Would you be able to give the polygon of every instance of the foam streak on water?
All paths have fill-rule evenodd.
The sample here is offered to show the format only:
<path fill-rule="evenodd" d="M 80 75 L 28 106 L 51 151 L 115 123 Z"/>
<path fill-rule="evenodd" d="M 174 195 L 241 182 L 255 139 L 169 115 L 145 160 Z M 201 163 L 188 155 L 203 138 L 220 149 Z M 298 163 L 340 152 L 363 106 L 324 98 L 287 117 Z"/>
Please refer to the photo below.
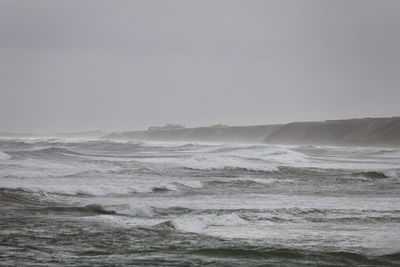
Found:
<path fill-rule="evenodd" d="M 264 145 L 239 145 L 192 143 L 116 142 L 101 140 L 73 142 L 54 140 L 0 140 L 0 257 L 6 265 L 153 265 L 221 264 L 230 265 L 346 265 L 396 265 L 400 263 L 400 149 L 318 147 L 308 146 L 295 147 Z"/>

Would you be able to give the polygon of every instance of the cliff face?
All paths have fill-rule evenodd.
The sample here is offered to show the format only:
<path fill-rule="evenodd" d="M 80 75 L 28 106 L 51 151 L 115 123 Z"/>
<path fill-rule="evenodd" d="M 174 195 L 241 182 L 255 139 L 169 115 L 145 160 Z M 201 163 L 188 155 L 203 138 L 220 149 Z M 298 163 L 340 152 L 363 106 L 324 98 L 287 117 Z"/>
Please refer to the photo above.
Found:
<path fill-rule="evenodd" d="M 392 118 L 375 118 L 325 121 L 319 122 L 298 122 L 280 125 L 238 126 L 231 127 L 225 126 L 218 126 L 191 128 L 173 128 L 153 127 L 146 131 L 138 131 L 114 133 L 103 137 L 109 139 L 142 140 L 165 141 L 191 141 L 233 143 L 261 143 L 276 144 L 299 145 L 326 145 L 331 146 L 400 147 L 400 117 L 394 117 Z"/>
<path fill-rule="evenodd" d="M 400 117 L 393 118 L 374 118 L 362 119 L 340 120 L 317 122 L 297 122 L 284 125 L 266 137 L 263 142 L 273 144 L 308 145 L 321 145 L 344 146 L 371 146 L 400 147 Z"/>
<path fill-rule="evenodd" d="M 234 126 L 230 127 L 226 126 L 222 127 L 211 127 L 184 128 L 170 129 L 152 129 L 145 131 L 138 131 L 113 133 L 104 137 L 110 139 L 122 139 L 164 141 L 190 141 L 213 142 L 244 143 L 261 143 L 265 137 L 269 135 L 280 127 L 280 125 L 263 125 L 259 126 Z"/>
<path fill-rule="evenodd" d="M 150 127 L 149 130 L 142 131 L 115 132 L 110 134 L 100 131 L 94 131 L 70 133 L 49 133 L 45 134 L 13 133 L 0 133 L 0 137 L 15 138 L 76 138 L 80 139 L 91 138 L 98 138 L 118 140 L 139 140 L 162 141 L 188 141 L 230 143 L 263 143 L 272 144 L 338 146 L 383 147 L 400 147 L 400 117 L 394 117 L 390 118 L 373 118 L 341 120 L 333 120 L 317 122 L 297 122 L 281 125 L 232 126 L 215 125 L 215 126 L 191 128 L 185 128 L 179 125 L 170 124 L 163 127 Z"/>

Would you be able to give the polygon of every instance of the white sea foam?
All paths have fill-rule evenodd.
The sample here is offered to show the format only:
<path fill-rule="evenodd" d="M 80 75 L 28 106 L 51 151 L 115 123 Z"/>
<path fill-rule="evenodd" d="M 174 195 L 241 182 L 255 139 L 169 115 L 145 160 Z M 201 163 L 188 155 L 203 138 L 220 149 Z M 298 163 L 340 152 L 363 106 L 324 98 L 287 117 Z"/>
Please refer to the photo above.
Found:
<path fill-rule="evenodd" d="M 159 157 L 145 157 L 136 159 L 134 161 L 158 164 L 164 164 L 201 170 L 212 170 L 230 168 L 237 168 L 258 171 L 277 171 L 279 166 L 290 166 L 298 164 L 306 164 L 310 162 L 307 156 L 301 153 L 286 148 L 275 146 L 260 146 L 230 145 L 214 146 L 210 151 L 206 151 L 201 146 L 199 151 L 195 145 L 190 151 L 181 151 L 177 154 L 160 155 Z"/>
<path fill-rule="evenodd" d="M 277 169 L 276 165 L 272 163 L 262 162 L 258 162 L 244 158 L 236 156 L 226 155 L 219 155 L 203 154 L 201 155 L 196 155 L 192 157 L 184 159 L 178 159 L 177 164 L 187 168 L 202 170 L 224 169 L 227 168 L 236 168 L 252 170 L 259 171 L 276 171 Z"/>
<path fill-rule="evenodd" d="M 9 155 L 5 153 L 0 150 L 0 160 L 5 160 L 10 159 L 10 156 Z"/>
<path fill-rule="evenodd" d="M 200 181 L 192 180 L 181 180 L 171 179 L 167 181 L 163 181 L 155 177 L 154 180 L 139 179 L 133 179 L 129 177 L 120 177 L 119 179 L 111 180 L 106 175 L 103 179 L 96 176 L 87 178 L 55 177 L 49 177 L 33 176 L 41 173 L 30 173 L 31 176 L 24 175 L 25 178 L 21 179 L 16 179 L 14 177 L 6 177 L 0 180 L 0 187 L 19 189 L 32 192 L 43 192 L 52 194 L 71 195 L 112 196 L 130 195 L 140 193 L 148 193 L 157 192 L 157 189 L 162 189 L 170 191 L 176 191 L 183 190 L 183 187 L 196 189 L 204 187 Z"/>
<path fill-rule="evenodd" d="M 185 187 L 194 188 L 203 188 L 203 184 L 199 181 L 176 181 L 178 182 L 174 182 L 174 183 L 182 185 Z"/>
<path fill-rule="evenodd" d="M 254 178 L 252 179 L 246 179 L 246 180 L 260 184 L 269 185 L 274 183 L 279 182 L 279 180 L 270 178 L 269 179 L 267 178 L 262 179 L 260 178 Z"/>
<path fill-rule="evenodd" d="M 400 178 L 400 168 L 398 169 L 392 169 L 382 170 L 382 173 L 386 176 L 392 178 Z"/>
<path fill-rule="evenodd" d="M 248 223 L 247 221 L 241 218 L 237 214 L 234 213 L 230 214 L 217 215 L 215 214 L 201 215 L 185 215 L 181 217 L 174 219 L 174 221 L 177 225 L 179 230 L 186 232 L 202 233 L 207 227 L 220 226 L 232 226 L 247 225 Z"/>
<path fill-rule="evenodd" d="M 196 233 L 206 233 L 209 228 L 220 227 L 228 227 L 249 225 L 249 222 L 243 219 L 235 213 L 227 214 L 218 215 L 214 214 L 192 215 L 189 214 L 174 218 L 172 222 L 178 231 Z M 162 219 L 154 217 L 154 212 L 151 207 L 141 206 L 137 206 L 124 210 L 120 210 L 117 208 L 105 208 L 110 210 L 115 211 L 119 214 L 130 215 L 130 217 L 125 217 L 123 218 L 110 215 L 99 215 L 97 218 L 119 224 L 120 225 L 149 227 L 150 226 L 155 227 L 162 223 L 170 221 L 169 219 Z"/>
<path fill-rule="evenodd" d="M 274 162 L 281 164 L 291 164 L 295 163 L 300 162 L 304 163 L 309 161 L 308 157 L 304 154 L 284 147 L 278 146 L 253 146 L 249 147 L 242 147 L 235 150 L 227 152 L 226 154 L 238 156 L 245 158 L 252 159 L 261 159 L 265 161 L 269 161 Z"/>

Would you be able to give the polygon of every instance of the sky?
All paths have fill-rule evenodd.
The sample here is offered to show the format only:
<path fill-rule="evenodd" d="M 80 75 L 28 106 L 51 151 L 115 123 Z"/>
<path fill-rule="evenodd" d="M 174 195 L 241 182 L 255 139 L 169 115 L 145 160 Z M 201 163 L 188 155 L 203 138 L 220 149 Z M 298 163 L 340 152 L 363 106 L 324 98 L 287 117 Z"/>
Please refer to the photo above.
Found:
<path fill-rule="evenodd" d="M 99 129 L 109 131 L 144 129 L 149 126 L 177 123 L 188 127 L 213 124 L 242 125 L 284 123 L 295 121 L 396 116 L 400 114 L 400 1 L 396 0 L 274 0 L 125 0 L 68 0 L 60 1 L 0 0 L 0 131 L 28 132 L 81 131 Z"/>

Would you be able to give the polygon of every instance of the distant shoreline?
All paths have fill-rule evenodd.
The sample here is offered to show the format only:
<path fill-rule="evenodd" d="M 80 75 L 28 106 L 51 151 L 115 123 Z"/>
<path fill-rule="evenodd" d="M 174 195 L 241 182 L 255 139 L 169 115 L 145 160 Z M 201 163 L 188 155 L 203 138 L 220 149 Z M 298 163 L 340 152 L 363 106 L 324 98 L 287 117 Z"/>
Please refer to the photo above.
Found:
<path fill-rule="evenodd" d="M 151 127 L 147 130 L 137 131 L 129 131 L 108 133 L 100 131 L 94 131 L 70 133 L 44 134 L 1 133 L 0 137 L 19 138 L 97 138 L 113 140 L 137 140 L 160 141 L 187 141 L 208 142 L 231 143 L 257 143 L 291 145 L 347 146 L 372 147 L 400 147 L 400 117 L 392 117 L 390 118 L 372 118 L 318 121 L 310 122 L 296 122 L 285 124 L 242 126 L 233 126 L 217 125 L 201 127 L 188 128 L 178 125 L 169 124 L 162 127 Z"/>
<path fill-rule="evenodd" d="M 213 142 L 240 143 L 263 143 L 270 144 L 303 145 L 338 146 L 383 147 L 400 147 L 400 117 L 394 117 L 390 118 L 373 118 L 338 120 L 333 120 L 310 122 L 295 122 L 286 124 L 270 125 L 242 126 L 231 126 L 217 125 L 205 127 L 188 128 L 178 127 L 152 127 L 144 131 L 115 132 L 105 136 L 102 138 L 114 140 L 139 140 L 162 141 L 190 141 Z"/>

